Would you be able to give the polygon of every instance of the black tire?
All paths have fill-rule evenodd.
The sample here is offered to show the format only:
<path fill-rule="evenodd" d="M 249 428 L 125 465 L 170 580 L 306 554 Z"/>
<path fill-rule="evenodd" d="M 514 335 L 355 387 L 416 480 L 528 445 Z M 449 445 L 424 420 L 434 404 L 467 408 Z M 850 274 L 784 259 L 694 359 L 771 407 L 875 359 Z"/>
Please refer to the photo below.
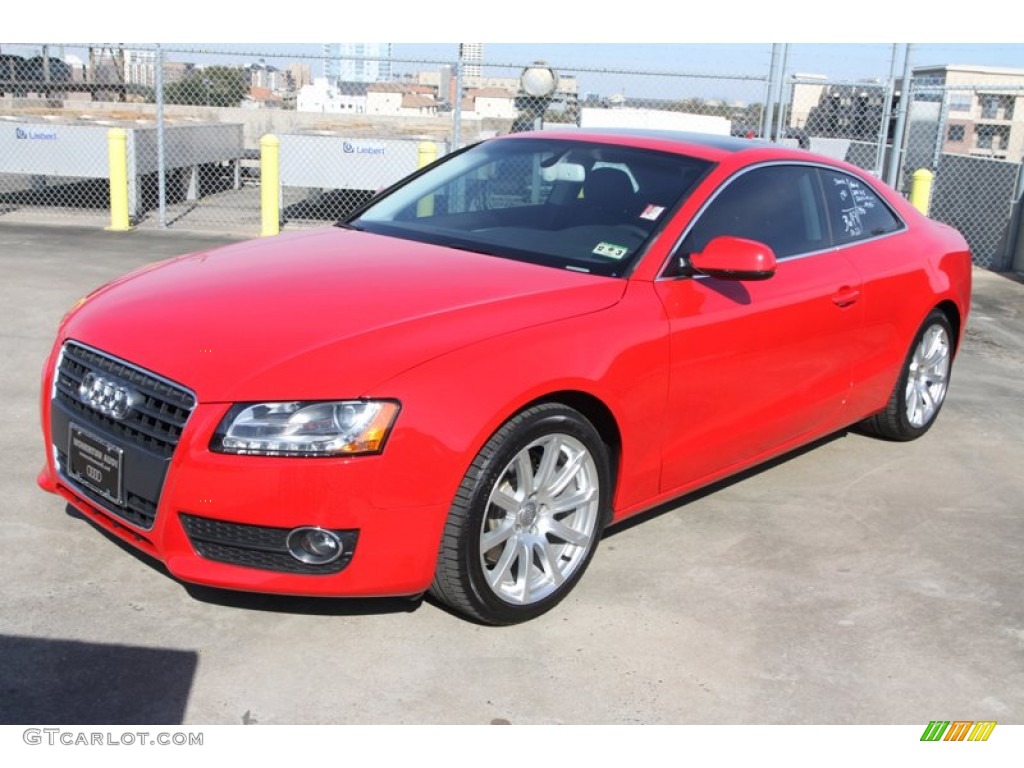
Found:
<path fill-rule="evenodd" d="M 576 585 L 591 560 L 609 515 L 611 487 L 608 451 L 597 430 L 578 412 L 562 404 L 552 403 L 530 407 L 509 420 L 485 443 L 467 472 L 453 502 L 443 534 L 431 594 L 452 609 L 484 624 L 509 625 L 535 618 L 557 605 Z"/>
<path fill-rule="evenodd" d="M 908 441 L 916 439 L 926 433 L 935 422 L 947 394 L 954 352 L 954 341 L 951 325 L 946 314 L 935 308 L 926 318 L 913 340 L 885 409 L 859 424 L 863 432 L 894 441 Z"/>

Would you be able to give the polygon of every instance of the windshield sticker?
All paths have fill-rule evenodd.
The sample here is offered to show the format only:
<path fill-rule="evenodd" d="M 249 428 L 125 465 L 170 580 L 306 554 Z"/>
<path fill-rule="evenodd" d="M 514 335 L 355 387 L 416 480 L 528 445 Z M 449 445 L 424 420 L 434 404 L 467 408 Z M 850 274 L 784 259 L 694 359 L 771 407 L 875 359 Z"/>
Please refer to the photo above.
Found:
<path fill-rule="evenodd" d="M 628 253 L 629 249 L 626 247 L 605 242 L 601 242 L 593 249 L 592 253 L 599 256 L 602 256 L 618 260 L 624 258 Z"/>
<path fill-rule="evenodd" d="M 662 206 L 652 204 L 648 204 L 640 214 L 640 218 L 652 221 L 656 221 L 664 211 L 666 209 Z"/>

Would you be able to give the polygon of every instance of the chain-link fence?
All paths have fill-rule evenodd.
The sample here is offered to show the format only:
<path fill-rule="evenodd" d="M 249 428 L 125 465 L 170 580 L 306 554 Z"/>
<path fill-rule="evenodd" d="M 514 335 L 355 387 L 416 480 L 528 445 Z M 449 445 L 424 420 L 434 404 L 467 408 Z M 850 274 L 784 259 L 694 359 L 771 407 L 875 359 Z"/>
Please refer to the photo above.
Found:
<path fill-rule="evenodd" d="M 790 81 L 790 96 L 783 109 L 785 119 L 783 131 L 776 133 L 780 138 L 794 140 L 803 148 L 852 163 L 879 176 L 883 173 L 890 141 L 889 132 L 893 97 L 891 85 L 875 83 L 856 83 L 830 82 L 823 78 L 796 76 Z"/>
<path fill-rule="evenodd" d="M 207 50 L 92 46 L 82 64 L 70 65 L 55 57 L 26 58 L 6 53 L 0 60 L 0 128 L 0 213 L 30 221 L 56 218 L 90 224 L 104 223 L 110 218 L 111 130 L 124 132 L 124 166 L 127 177 L 129 223 L 137 227 L 173 227 L 253 234 L 260 232 L 264 215 L 261 194 L 268 168 L 261 160 L 264 138 L 276 137 L 278 152 L 270 183 L 277 187 L 279 224 L 292 227 L 317 226 L 344 216 L 372 195 L 452 148 L 452 110 L 407 76 L 393 82 L 388 70 L 399 65 L 410 71 L 437 69 L 439 62 L 325 58 L 315 53 L 242 54 Z M 352 82 L 323 74 L 338 63 L 380 76 L 369 82 Z M 187 62 L 198 55 L 212 62 L 200 65 Z M 237 65 L 240 55 L 256 63 Z"/>
<path fill-rule="evenodd" d="M 1000 271 L 1010 268 L 1015 235 L 1015 209 L 1021 205 L 1022 159 L 1024 155 L 1024 82 L 1014 85 L 997 82 L 950 83 L 952 75 L 942 79 L 922 77 L 913 84 L 908 110 L 905 157 L 900 177 L 901 190 L 909 189 L 914 172 L 924 168 L 935 174 L 929 215 L 959 229 L 968 240 L 976 264 Z M 982 79 L 985 74 L 969 73 L 975 78 Z"/>
<path fill-rule="evenodd" d="M 126 226 L 214 230 L 244 234 L 267 233 L 269 214 L 273 228 L 319 226 L 345 216 L 378 191 L 451 150 L 496 134 L 542 127 L 638 127 L 768 138 L 842 159 L 886 179 L 894 156 L 901 162 L 896 186 L 907 194 L 913 171 L 925 167 L 936 173 L 931 214 L 965 232 L 979 264 L 1000 270 L 1009 267 L 1012 212 L 1020 194 L 1020 162 L 1024 149 L 1024 77 L 990 83 L 966 80 L 971 74 L 946 72 L 918 77 L 909 89 L 905 115 L 898 115 L 901 88 L 894 78 L 842 83 L 817 75 L 785 75 L 785 67 L 743 74 L 646 71 L 521 62 L 498 64 L 468 57 L 458 60 L 401 60 L 379 45 L 355 51 L 332 46 L 298 52 L 224 51 L 153 46 L 76 46 L 77 56 L 62 55 L 69 46 L 5 46 L 0 59 L 0 219 L 27 221 L 57 219 L 101 226 L 112 222 L 111 176 L 116 160 L 127 179 Z M 905 132 L 896 137 L 897 118 L 905 118 Z"/>

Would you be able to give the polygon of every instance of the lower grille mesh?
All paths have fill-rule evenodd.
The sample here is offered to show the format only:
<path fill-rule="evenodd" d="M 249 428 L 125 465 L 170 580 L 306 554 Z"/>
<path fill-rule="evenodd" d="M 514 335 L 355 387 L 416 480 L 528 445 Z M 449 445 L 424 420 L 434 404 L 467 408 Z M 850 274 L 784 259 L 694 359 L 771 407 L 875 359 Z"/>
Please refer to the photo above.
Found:
<path fill-rule="evenodd" d="M 192 545 L 199 555 L 210 560 L 257 569 L 308 575 L 328 575 L 340 572 L 350 563 L 358 537 L 358 531 L 340 530 L 333 531 L 342 541 L 344 553 L 338 560 L 324 565 L 311 565 L 297 561 L 288 552 L 286 540 L 291 529 L 248 525 L 210 519 L 180 512 L 180 519 Z"/>

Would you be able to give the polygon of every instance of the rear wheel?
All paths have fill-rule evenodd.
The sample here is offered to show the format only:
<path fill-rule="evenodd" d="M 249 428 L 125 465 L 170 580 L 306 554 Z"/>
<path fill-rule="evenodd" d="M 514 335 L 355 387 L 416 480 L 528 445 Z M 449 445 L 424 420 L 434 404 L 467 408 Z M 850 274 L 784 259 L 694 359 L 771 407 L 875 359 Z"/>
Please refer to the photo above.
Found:
<path fill-rule="evenodd" d="M 445 527 L 431 593 L 454 610 L 488 624 L 512 624 L 531 619 L 551 609 L 571 591 L 590 562 L 605 524 L 610 497 L 608 452 L 596 429 L 578 412 L 561 404 L 541 404 L 512 417 L 483 447 L 461 483 Z"/>
<path fill-rule="evenodd" d="M 948 318 L 941 310 L 933 310 L 925 320 L 914 339 L 896 384 L 885 409 L 862 423 L 863 430 L 887 439 L 902 441 L 908 441 L 921 436 L 932 426 L 944 402 L 947 393 L 954 352 L 951 327 Z"/>

